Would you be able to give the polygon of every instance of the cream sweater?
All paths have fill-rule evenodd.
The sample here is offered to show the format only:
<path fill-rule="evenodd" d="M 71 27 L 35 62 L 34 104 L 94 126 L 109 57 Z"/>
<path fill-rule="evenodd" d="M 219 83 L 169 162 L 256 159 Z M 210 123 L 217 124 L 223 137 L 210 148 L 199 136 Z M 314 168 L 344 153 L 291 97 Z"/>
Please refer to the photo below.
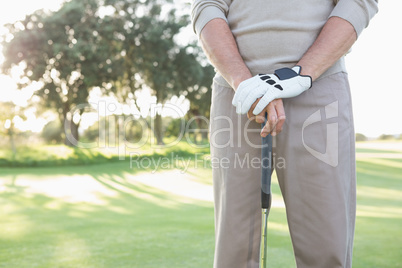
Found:
<path fill-rule="evenodd" d="M 337 1 L 331 0 L 194 0 L 192 6 L 192 23 L 195 33 L 199 35 L 204 26 L 211 20 L 215 18 L 222 18 L 227 22 L 234 36 L 243 59 L 253 75 L 260 73 L 271 73 L 278 68 L 294 66 L 313 43 L 329 17 L 336 16 L 351 22 L 358 36 L 368 25 L 370 20 L 378 12 L 378 5 L 377 0 L 341 0 Z M 320 78 L 338 72 L 346 72 L 343 57 L 323 74 Z M 217 71 L 214 81 L 224 86 L 230 86 Z"/>

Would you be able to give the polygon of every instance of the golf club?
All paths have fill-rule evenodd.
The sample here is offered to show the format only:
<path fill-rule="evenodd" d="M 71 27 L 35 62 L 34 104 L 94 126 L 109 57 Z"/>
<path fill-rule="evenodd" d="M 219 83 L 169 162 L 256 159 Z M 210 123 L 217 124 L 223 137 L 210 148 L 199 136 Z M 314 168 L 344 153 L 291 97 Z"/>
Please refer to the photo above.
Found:
<path fill-rule="evenodd" d="M 267 268 L 267 227 L 268 217 L 271 205 L 272 196 L 271 195 L 271 186 L 272 164 L 272 137 L 270 134 L 265 137 L 262 137 L 262 152 L 261 157 L 262 157 L 261 190 L 261 196 L 262 218 L 262 228 L 261 232 L 262 236 L 261 238 L 260 255 L 260 268 Z M 263 128 L 267 120 L 262 125 Z"/>

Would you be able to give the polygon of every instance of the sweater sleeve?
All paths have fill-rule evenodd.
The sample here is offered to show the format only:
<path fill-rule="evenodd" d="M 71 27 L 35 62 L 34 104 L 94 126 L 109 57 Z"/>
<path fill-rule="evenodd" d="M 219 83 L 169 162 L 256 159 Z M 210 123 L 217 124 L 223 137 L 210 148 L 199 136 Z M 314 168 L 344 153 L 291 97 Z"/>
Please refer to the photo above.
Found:
<path fill-rule="evenodd" d="M 378 11 L 378 0 L 339 0 L 329 17 L 339 17 L 344 19 L 351 23 L 354 28 L 356 33 L 358 37 L 364 29 L 368 26 L 369 22 L 374 16 Z"/>
<path fill-rule="evenodd" d="M 199 36 L 201 31 L 208 22 L 213 19 L 217 18 L 221 18 L 227 22 L 227 16 L 231 0 L 217 0 L 213 1 L 211 0 L 194 0 L 192 4 L 191 13 L 191 17 L 192 21 L 193 31 Z"/>

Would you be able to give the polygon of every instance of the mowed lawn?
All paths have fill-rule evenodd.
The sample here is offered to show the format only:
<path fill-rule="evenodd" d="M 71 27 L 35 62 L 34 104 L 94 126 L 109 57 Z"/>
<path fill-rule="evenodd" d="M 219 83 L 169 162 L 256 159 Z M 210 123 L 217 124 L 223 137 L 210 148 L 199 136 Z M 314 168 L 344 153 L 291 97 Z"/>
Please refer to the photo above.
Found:
<path fill-rule="evenodd" d="M 130 167 L 128 160 L 114 163 L 84 166 L 36 168 L 0 168 L 0 267 L 112 267 L 138 267 L 205 268 L 212 267 L 214 246 L 213 204 L 209 195 L 192 198 L 186 192 L 204 190 L 211 186 L 211 168 L 194 164 L 185 172 L 178 170 L 157 171 L 151 175 L 152 168 L 139 170 Z M 402 146 L 394 146 L 387 144 L 360 143 L 357 150 L 358 194 L 358 207 L 353 267 L 402 267 Z M 295 267 L 293 253 L 278 184 L 273 178 L 274 205 L 269 218 L 268 248 L 270 267 Z M 145 183 L 148 178 L 152 182 L 157 177 L 164 186 L 158 187 Z"/>

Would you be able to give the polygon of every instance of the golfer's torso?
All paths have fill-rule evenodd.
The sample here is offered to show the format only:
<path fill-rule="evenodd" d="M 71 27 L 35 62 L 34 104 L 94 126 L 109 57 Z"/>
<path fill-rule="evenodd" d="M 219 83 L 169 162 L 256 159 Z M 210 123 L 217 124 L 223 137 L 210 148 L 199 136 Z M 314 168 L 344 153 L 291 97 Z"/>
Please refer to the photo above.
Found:
<path fill-rule="evenodd" d="M 233 0 L 230 5 L 227 18 L 231 29 L 237 42 L 239 50 L 246 64 L 253 74 L 262 73 L 269 73 L 279 68 L 292 66 L 298 62 L 303 55 L 315 40 L 328 18 L 334 7 L 334 0 Z M 218 78 L 218 80 L 223 80 L 223 78 Z"/>

